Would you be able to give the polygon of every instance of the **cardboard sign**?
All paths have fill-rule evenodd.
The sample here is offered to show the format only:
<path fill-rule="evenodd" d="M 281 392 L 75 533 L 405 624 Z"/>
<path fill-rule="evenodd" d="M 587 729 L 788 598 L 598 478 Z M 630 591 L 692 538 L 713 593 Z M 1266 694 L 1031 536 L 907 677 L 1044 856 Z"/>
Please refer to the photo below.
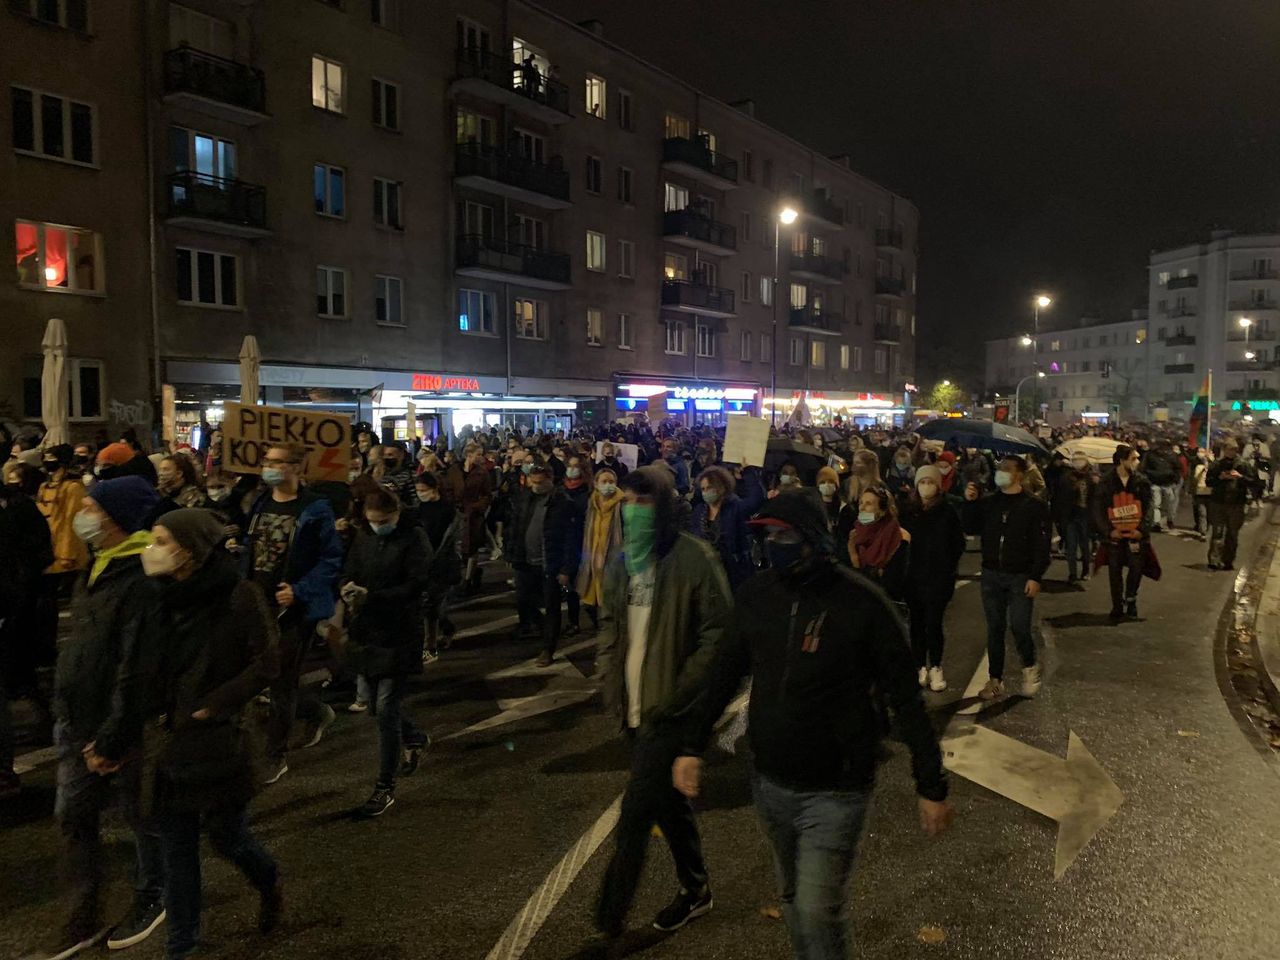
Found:
<path fill-rule="evenodd" d="M 993 421 L 999 423 L 1005 423 L 1009 422 L 1010 406 L 1006 404 L 996 404 L 993 409 Z"/>
<path fill-rule="evenodd" d="M 722 456 L 722 460 L 727 463 L 733 463 L 743 466 L 764 467 L 770 426 L 766 419 L 741 415 L 728 418 Z"/>
<path fill-rule="evenodd" d="M 347 415 L 227 402 L 224 406 L 222 469 L 239 473 L 260 474 L 265 453 L 272 445 L 298 443 L 308 449 L 303 468 L 303 478 L 313 481 L 346 481 L 351 447 L 351 423 Z"/>
<path fill-rule="evenodd" d="M 610 442 L 615 451 L 615 457 L 630 470 L 638 469 L 638 446 L 633 444 Z M 595 449 L 595 459 L 597 463 L 604 459 L 602 452 L 605 442 L 597 442 Z"/>
<path fill-rule="evenodd" d="M 409 400 L 406 405 L 407 413 L 407 438 L 411 440 L 421 437 L 421 430 L 418 422 L 417 415 L 416 404 Z"/>

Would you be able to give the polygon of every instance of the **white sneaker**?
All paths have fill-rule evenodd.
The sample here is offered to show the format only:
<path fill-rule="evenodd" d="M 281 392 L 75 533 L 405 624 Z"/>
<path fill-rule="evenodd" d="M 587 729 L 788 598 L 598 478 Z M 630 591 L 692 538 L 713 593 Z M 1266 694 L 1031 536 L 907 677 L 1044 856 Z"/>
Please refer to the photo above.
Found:
<path fill-rule="evenodd" d="M 921 688 L 923 688 L 927 686 L 929 679 L 927 667 L 920 667 L 918 673 L 918 683 Z"/>
<path fill-rule="evenodd" d="M 1023 669 L 1022 695 L 1029 697 L 1036 695 L 1040 690 L 1042 686 L 1042 670 L 1041 665 L 1037 664 Z"/>
<path fill-rule="evenodd" d="M 946 690 L 947 684 L 943 671 L 940 667 L 935 666 L 928 669 L 928 681 L 929 689 L 935 692 L 941 692 Z"/>
<path fill-rule="evenodd" d="M 266 785 L 276 784 L 288 771 L 288 767 L 287 762 L 282 761 L 277 765 L 273 764 L 269 770 L 269 776 L 262 782 Z"/>
<path fill-rule="evenodd" d="M 355 714 L 366 712 L 368 709 L 368 704 L 359 700 L 354 700 L 347 708 L 347 712 Z"/>
<path fill-rule="evenodd" d="M 325 704 L 322 704 L 323 712 L 321 719 L 318 721 L 311 739 L 302 745 L 304 749 L 316 746 L 320 743 L 325 733 L 334 722 L 336 718 L 336 715 L 332 708 Z"/>

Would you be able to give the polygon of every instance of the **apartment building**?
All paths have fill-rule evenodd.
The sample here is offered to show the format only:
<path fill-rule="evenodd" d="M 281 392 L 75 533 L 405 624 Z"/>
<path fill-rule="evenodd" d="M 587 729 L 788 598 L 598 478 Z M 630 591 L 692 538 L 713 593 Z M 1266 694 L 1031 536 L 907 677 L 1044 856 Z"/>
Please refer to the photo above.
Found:
<path fill-rule="evenodd" d="M 244 334 L 254 333 L 262 349 L 264 399 L 352 410 L 403 427 L 404 403 L 415 401 L 429 431 L 504 420 L 544 425 L 592 422 L 639 410 L 715 420 L 734 412 L 787 411 L 804 390 L 847 412 L 883 408 L 914 373 L 917 210 L 906 200 L 754 119 L 752 106 L 719 102 L 610 43 L 596 24 L 578 25 L 516 0 L 430 5 L 430 17 L 408 0 L 120 0 L 9 0 L 3 33 L 25 57 L 0 57 L 0 74 L 16 99 L 49 91 L 96 110 L 94 163 L 44 155 L 14 121 L 13 176 L 0 181 L 0 201 L 17 226 L 19 282 L 0 296 L 17 327 L 22 373 L 38 367 L 41 321 L 61 310 L 71 326 L 72 351 L 98 363 L 102 406 L 86 423 L 117 429 L 108 398 L 128 398 L 132 420 L 170 385 L 178 430 L 238 391 L 237 357 Z M 112 283 L 68 290 L 33 281 L 31 223 L 94 228 Z M 31 415 L 29 378 L 3 394 Z"/>

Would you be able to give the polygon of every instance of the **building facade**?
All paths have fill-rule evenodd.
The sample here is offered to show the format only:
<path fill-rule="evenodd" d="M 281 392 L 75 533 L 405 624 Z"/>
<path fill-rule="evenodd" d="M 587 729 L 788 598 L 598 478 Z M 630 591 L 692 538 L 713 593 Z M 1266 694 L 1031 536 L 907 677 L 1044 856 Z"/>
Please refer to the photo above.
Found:
<path fill-rule="evenodd" d="M 803 391 L 821 394 L 832 409 L 883 408 L 914 375 L 917 212 L 911 203 L 754 119 L 752 105 L 720 103 L 608 41 L 596 24 L 577 25 L 517 0 L 432 5 L 428 18 L 409 0 L 120 0 L 10 0 L 5 7 L 0 73 L 14 105 L 13 148 L 0 162 L 0 208 L 14 228 L 18 282 L 0 289 L 0 304 L 17 348 L 0 369 L 0 397 L 18 419 L 38 414 L 39 336 L 49 315 L 65 317 L 78 377 L 97 370 L 98 407 L 79 407 L 75 429 L 151 426 L 169 396 L 179 432 L 238 391 L 237 356 L 246 333 L 261 344 L 264 400 L 350 410 L 393 426 L 413 399 L 429 432 L 503 420 L 543 426 L 593 422 L 637 411 L 715 420 L 734 412 L 787 413 Z M 58 273 L 61 249 L 95 250 L 94 265 Z"/>

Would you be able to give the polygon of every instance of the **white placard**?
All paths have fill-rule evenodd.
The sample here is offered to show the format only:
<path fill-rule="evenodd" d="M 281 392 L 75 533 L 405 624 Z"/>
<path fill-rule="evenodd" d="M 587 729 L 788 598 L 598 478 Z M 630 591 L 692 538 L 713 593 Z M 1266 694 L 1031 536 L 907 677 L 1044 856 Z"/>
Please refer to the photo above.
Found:
<path fill-rule="evenodd" d="M 638 445 L 608 441 L 609 445 L 614 448 L 617 459 L 621 462 L 630 470 L 638 469 Z M 603 458 L 602 451 L 606 441 L 598 441 L 595 448 L 595 459 L 598 464 Z"/>
<path fill-rule="evenodd" d="M 722 460 L 727 463 L 733 463 L 743 466 L 764 467 L 769 434 L 769 422 L 765 419 L 746 416 L 736 416 L 728 419 L 722 455 Z"/>

